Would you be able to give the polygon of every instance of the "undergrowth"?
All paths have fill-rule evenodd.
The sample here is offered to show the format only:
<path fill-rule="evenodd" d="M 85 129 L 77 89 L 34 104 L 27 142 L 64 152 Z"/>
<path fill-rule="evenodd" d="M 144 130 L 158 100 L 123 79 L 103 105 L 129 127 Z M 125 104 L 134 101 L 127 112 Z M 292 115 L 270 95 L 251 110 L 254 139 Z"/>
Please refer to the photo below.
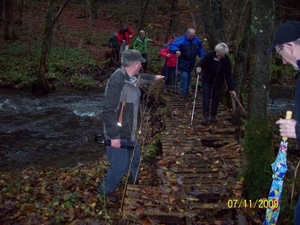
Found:
<path fill-rule="evenodd" d="M 8 87 L 29 88 L 32 83 L 36 79 L 34 75 L 38 68 L 39 57 L 41 52 L 41 47 L 36 43 L 30 44 L 17 41 L 8 45 L 2 45 L 0 46 L 2 54 L 0 56 L 0 68 L 1 72 L 0 77 L 0 86 Z M 53 47 L 49 53 L 48 62 L 48 70 L 47 77 L 52 80 L 55 80 L 59 82 L 63 82 L 67 81 L 71 84 L 80 85 L 90 87 L 94 85 L 94 80 L 81 74 L 80 70 L 82 69 L 83 65 L 91 67 L 97 66 L 97 63 L 89 53 L 83 50 L 79 50 L 78 48 L 69 48 L 59 46 L 61 47 Z"/>

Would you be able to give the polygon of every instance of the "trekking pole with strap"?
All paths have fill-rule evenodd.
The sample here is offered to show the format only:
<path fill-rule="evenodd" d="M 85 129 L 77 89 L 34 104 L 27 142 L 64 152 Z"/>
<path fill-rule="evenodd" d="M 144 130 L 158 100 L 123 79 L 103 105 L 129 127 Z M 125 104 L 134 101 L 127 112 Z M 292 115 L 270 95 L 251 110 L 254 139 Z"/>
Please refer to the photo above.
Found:
<path fill-rule="evenodd" d="M 191 126 L 192 126 L 194 114 L 196 101 L 197 93 L 198 89 L 198 85 L 200 73 L 197 72 L 197 76 L 196 85 L 194 97 L 193 106 L 191 118 Z"/>

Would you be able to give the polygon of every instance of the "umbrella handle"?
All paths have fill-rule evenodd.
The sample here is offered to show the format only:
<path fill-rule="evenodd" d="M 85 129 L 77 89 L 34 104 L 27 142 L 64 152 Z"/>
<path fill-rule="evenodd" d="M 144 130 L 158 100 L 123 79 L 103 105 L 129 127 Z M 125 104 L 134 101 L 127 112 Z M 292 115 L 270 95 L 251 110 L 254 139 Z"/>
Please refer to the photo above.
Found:
<path fill-rule="evenodd" d="M 289 111 L 286 112 L 286 115 L 285 119 L 292 119 L 292 111 L 287 110 Z M 287 141 L 288 137 L 282 137 L 283 142 L 284 141 Z"/>

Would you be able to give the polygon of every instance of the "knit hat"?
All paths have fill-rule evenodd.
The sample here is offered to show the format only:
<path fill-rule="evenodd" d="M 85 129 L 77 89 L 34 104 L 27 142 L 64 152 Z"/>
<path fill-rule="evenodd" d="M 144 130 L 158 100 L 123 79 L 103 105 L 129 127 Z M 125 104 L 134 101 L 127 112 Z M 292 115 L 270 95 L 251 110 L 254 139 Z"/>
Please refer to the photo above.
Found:
<path fill-rule="evenodd" d="M 126 50 L 122 52 L 121 62 L 123 63 L 134 62 L 141 61 L 139 62 L 145 63 L 146 61 L 146 59 L 144 59 L 139 51 L 137 50 L 129 49 L 131 50 Z"/>
<path fill-rule="evenodd" d="M 265 52 L 265 54 L 269 54 L 274 50 L 277 45 L 280 45 L 289 42 L 294 41 L 300 38 L 300 22 L 296 21 L 286 21 L 286 22 L 280 25 L 275 32 L 275 34 L 273 38 L 272 44 Z"/>

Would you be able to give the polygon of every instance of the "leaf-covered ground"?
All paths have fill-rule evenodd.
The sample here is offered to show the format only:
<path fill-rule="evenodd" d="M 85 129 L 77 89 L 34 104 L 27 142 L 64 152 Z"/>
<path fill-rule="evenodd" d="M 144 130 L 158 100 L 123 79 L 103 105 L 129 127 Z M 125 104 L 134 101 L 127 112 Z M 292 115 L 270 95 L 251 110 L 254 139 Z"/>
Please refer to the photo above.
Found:
<path fill-rule="evenodd" d="M 18 172 L 5 172 L 0 173 L 0 223 L 5 225 L 14 224 L 92 224 L 159 224 L 155 218 L 148 218 L 138 217 L 140 220 L 128 222 L 122 218 L 121 206 L 125 183 L 125 176 L 115 195 L 119 201 L 116 203 L 112 203 L 104 199 L 97 194 L 97 188 L 105 173 L 109 165 L 105 156 L 94 161 L 89 162 L 72 167 L 60 168 L 51 168 L 37 169 L 33 167 L 29 167 L 22 171 Z M 261 224 L 264 218 L 265 209 L 256 209 L 241 207 L 239 209 L 220 211 L 209 211 L 204 214 L 208 219 L 203 221 L 203 214 L 196 224 L 220 225 L 223 224 L 246 224 Z M 143 158 L 140 165 L 140 171 L 141 175 L 140 184 L 145 186 L 156 187 L 158 177 L 156 164 L 158 161 L 154 158 L 155 153 L 151 151 L 152 147 L 144 147 Z M 156 140 L 155 136 L 162 128 L 163 107 L 159 106 L 154 106 L 149 111 L 149 115 L 145 117 L 145 128 L 142 132 L 147 137 L 144 143 L 145 138 L 141 136 L 141 143 L 148 145 L 154 144 Z M 293 173 L 295 169 L 298 157 L 294 155 L 289 155 L 288 164 L 289 169 L 285 177 L 284 196 L 288 196 L 292 191 Z M 290 201 L 285 199 L 282 205 L 280 219 L 278 224 L 288 224 L 291 219 L 292 211 L 289 207 Z M 239 180 L 233 188 L 233 192 L 236 196 L 240 196 L 243 188 L 243 180 Z M 160 160 L 160 167 L 164 162 L 168 167 L 171 162 L 170 160 Z M 172 190 L 176 189 L 176 185 L 165 186 Z M 150 154 L 154 154 L 151 159 Z"/>
<path fill-rule="evenodd" d="M 103 157 L 91 162 L 80 164 L 74 167 L 60 168 L 50 168 L 38 169 L 30 167 L 18 172 L 0 172 L 0 224 L 119 224 L 122 219 L 120 211 L 121 202 L 126 178 L 125 176 L 115 194 L 118 200 L 118 203 L 112 203 L 97 194 L 97 188 L 104 176 L 109 165 L 105 155 Z M 155 161 L 148 161 L 154 159 L 156 152 L 151 148 L 145 148 L 140 166 L 140 184 L 152 185 L 156 182 Z M 155 136 L 161 128 L 162 109 L 155 107 L 151 109 L 157 111 L 151 116 L 147 116 L 145 121 L 146 125 L 142 133 L 148 135 L 145 142 L 140 143 L 152 146 L 155 142 Z M 152 129 L 147 129 L 151 123 Z"/>

